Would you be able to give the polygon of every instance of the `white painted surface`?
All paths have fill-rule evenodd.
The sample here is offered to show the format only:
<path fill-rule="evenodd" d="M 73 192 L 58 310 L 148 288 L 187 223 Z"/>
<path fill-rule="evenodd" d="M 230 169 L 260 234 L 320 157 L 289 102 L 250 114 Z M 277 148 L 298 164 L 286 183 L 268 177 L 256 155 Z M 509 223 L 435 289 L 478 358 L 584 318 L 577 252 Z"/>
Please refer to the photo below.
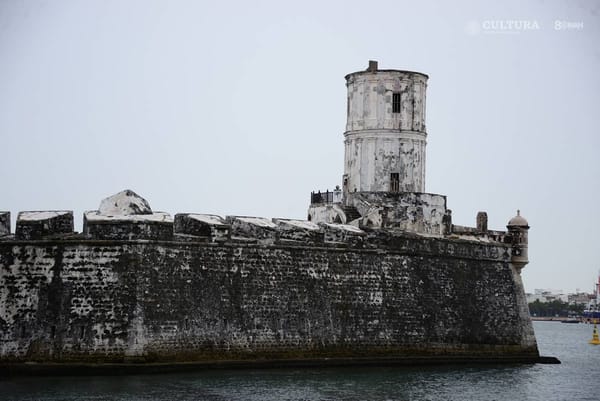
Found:
<path fill-rule="evenodd" d="M 173 222 L 173 219 L 171 215 L 165 212 L 155 212 L 151 214 L 147 214 L 117 215 L 104 215 L 97 211 L 88 211 L 84 213 L 86 219 L 91 222 L 110 221 L 147 222 Z"/>
<path fill-rule="evenodd" d="M 343 200 L 343 193 L 341 189 L 339 189 L 339 185 L 333 192 L 333 203 L 341 203 Z"/>
<path fill-rule="evenodd" d="M 26 212 L 20 212 L 18 215 L 18 220 L 25 221 L 36 221 L 45 220 L 60 216 L 65 215 L 69 213 L 69 211 L 28 211 Z"/>
<path fill-rule="evenodd" d="M 102 215 L 113 216 L 132 215 L 139 214 L 148 214 L 152 213 L 150 206 L 146 200 L 131 190 L 125 190 L 102 200 L 98 210 Z"/>
<path fill-rule="evenodd" d="M 349 223 L 346 220 L 346 216 L 339 204 L 333 203 L 335 204 L 311 204 L 308 211 L 308 215 L 310 216 L 310 221 L 314 223 L 335 223 L 333 222 Z"/>
<path fill-rule="evenodd" d="M 426 146 L 425 107 L 427 77 L 419 73 L 389 70 L 375 72 L 359 72 L 347 76 L 348 99 L 348 112 L 345 136 L 345 171 L 346 183 L 344 188 L 345 192 L 382 191 L 391 191 L 391 173 L 399 173 L 399 192 L 425 192 L 425 150 Z M 400 112 L 393 113 L 393 93 L 399 93 L 401 98 Z"/>
<path fill-rule="evenodd" d="M 217 215 L 203 214 L 188 214 L 188 217 L 195 220 L 211 225 L 225 225 L 224 219 L 221 217 Z"/>
<path fill-rule="evenodd" d="M 275 219 L 275 222 L 280 226 L 284 226 L 288 225 L 293 227 L 307 230 L 318 231 L 320 230 L 320 227 L 315 223 L 303 220 L 285 219 Z"/>
<path fill-rule="evenodd" d="M 269 219 L 260 217 L 253 217 L 235 216 L 234 218 L 248 224 L 250 224 L 262 227 L 275 228 L 277 227 L 277 225 Z"/>
<path fill-rule="evenodd" d="M 364 233 L 364 231 L 352 225 L 344 224 L 328 223 L 324 223 L 324 225 L 328 228 L 349 232 L 356 233 Z"/>

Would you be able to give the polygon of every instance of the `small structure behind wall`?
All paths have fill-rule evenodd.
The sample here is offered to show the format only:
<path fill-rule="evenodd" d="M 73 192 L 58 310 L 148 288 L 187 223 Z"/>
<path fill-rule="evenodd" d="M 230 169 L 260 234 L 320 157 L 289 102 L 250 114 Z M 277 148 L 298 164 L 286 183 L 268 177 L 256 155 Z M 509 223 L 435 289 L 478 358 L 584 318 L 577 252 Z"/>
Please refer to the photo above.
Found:
<path fill-rule="evenodd" d="M 0 212 L 0 237 L 10 235 L 11 233 L 11 223 L 10 216 L 11 218 L 10 212 Z"/>

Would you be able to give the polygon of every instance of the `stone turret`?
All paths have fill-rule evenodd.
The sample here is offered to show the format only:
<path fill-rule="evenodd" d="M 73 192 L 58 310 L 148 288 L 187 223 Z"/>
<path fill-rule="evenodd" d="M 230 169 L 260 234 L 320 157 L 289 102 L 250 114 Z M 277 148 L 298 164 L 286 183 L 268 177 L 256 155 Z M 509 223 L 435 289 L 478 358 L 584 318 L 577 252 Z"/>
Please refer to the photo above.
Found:
<path fill-rule="evenodd" d="M 345 155 L 341 205 L 335 202 L 328 191 L 324 195 L 320 193 L 311 193 L 311 205 L 308 212 L 309 220 L 319 223 L 342 223 L 371 228 L 390 228 L 431 235 L 443 235 L 449 231 L 446 214 L 446 198 L 441 195 L 425 193 L 425 154 L 426 142 L 425 107 L 428 76 L 419 72 L 391 69 L 379 69 L 377 61 L 370 61 L 367 70 L 346 74 L 347 98 L 347 122 L 344 137 Z"/>
<path fill-rule="evenodd" d="M 368 70 L 345 75 L 348 97 L 345 139 L 345 158 L 343 182 L 344 193 L 361 192 L 425 192 L 425 155 L 426 139 L 425 112 L 426 92 L 428 76 L 418 72 L 398 70 L 378 69 L 377 61 L 370 61 Z"/>
<path fill-rule="evenodd" d="M 520 210 L 517 210 L 517 215 L 508 222 L 507 227 L 511 240 L 512 245 L 511 258 L 511 262 L 519 272 L 528 262 L 528 234 L 529 226 L 527 220 L 520 215 Z"/>

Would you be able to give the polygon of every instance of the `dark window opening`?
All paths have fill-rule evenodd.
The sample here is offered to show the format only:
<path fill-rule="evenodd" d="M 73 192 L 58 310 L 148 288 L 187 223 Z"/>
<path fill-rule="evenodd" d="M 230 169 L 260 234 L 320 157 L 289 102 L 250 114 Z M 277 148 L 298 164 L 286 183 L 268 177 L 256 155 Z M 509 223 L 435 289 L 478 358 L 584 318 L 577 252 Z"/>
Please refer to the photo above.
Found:
<path fill-rule="evenodd" d="M 56 334 L 56 326 L 52 325 L 54 326 L 51 326 L 51 338 L 54 338 Z"/>
<path fill-rule="evenodd" d="M 391 173 L 390 180 L 390 192 L 399 192 L 400 187 L 399 178 L 399 173 Z"/>
<path fill-rule="evenodd" d="M 80 326 L 80 331 L 79 335 L 80 339 L 84 339 L 85 333 L 85 328 L 84 326 Z"/>
<path fill-rule="evenodd" d="M 401 109 L 401 94 L 399 93 L 393 93 L 392 105 L 392 109 L 393 113 L 400 113 Z"/>
<path fill-rule="evenodd" d="M 350 107 L 350 97 L 348 97 L 347 102 L 347 117 L 349 117 Z"/>

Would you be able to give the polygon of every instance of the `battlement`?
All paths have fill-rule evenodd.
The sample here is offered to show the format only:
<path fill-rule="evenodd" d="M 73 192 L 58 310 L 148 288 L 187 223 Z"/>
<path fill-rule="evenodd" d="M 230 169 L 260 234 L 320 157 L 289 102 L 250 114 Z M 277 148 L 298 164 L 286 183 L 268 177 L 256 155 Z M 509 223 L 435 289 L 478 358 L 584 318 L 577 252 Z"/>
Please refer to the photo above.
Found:
<path fill-rule="evenodd" d="M 48 241 L 53 240 L 76 241 L 98 240 L 103 241 L 159 241 L 275 245 L 341 246 L 367 249 L 396 248 L 398 237 L 404 237 L 423 240 L 434 238 L 485 243 L 508 247 L 514 242 L 512 234 L 507 232 L 487 230 L 487 215 L 478 213 L 478 227 L 467 227 L 451 224 L 451 211 L 446 209 L 446 198 L 440 195 L 413 193 L 358 193 L 348 198 L 354 210 L 360 212 L 359 217 L 350 224 L 324 220 L 316 217 L 308 221 L 293 219 L 230 215 L 225 217 L 211 214 L 187 213 L 177 213 L 174 218 L 166 212 L 153 212 L 147 201 L 132 191 L 127 190 L 101 201 L 100 209 L 83 212 L 83 233 L 74 232 L 73 211 L 38 211 L 20 212 L 17 217 L 16 231 L 13 236 L 10 231 L 10 212 L 0 212 L 0 242 L 23 241 Z M 343 213 L 348 208 L 336 203 L 336 213 Z M 333 207 L 320 204 L 315 207 Z"/>
<path fill-rule="evenodd" d="M 73 216 L 73 211 L 23 211 L 18 214 L 15 234 L 15 238 L 21 240 L 33 240 L 52 237 L 68 235 L 74 233 Z"/>
<path fill-rule="evenodd" d="M 158 212 L 107 217 L 100 210 L 86 213 L 85 233 L 69 234 L 58 228 L 52 233 L 51 219 L 67 219 L 71 212 L 37 214 L 36 226 L 48 227 L 45 236 L 18 240 L 13 235 L 0 237 L 0 273 L 4 281 L 0 289 L 0 326 L 4 334 L 0 339 L 0 364 L 22 362 L 175 362 L 331 358 L 444 356 L 490 358 L 519 356 L 536 359 L 537 351 L 517 268 L 513 267 L 513 245 L 485 240 L 476 236 L 427 236 L 389 228 L 359 228 L 352 225 L 242 216 L 221 216 L 186 213 L 171 216 Z"/>
<path fill-rule="evenodd" d="M 475 227 L 469 227 L 458 225 L 453 224 L 452 227 L 450 236 L 458 237 L 465 239 L 474 239 L 491 242 L 505 243 L 509 244 L 512 240 L 512 235 L 506 231 L 492 230 L 488 230 L 482 231 Z"/>
<path fill-rule="evenodd" d="M 125 239 L 132 240 L 136 239 L 159 240 L 168 240 L 172 239 L 173 233 L 173 219 L 168 213 L 160 212 L 150 214 L 118 216 L 108 216 L 102 215 L 97 211 L 89 211 L 84 213 L 83 230 L 84 237 L 98 239 Z"/>
<path fill-rule="evenodd" d="M 271 245 L 286 244 L 296 245 L 347 246 L 363 247 L 365 240 L 369 237 L 375 237 L 371 230 L 366 231 L 351 225 L 331 223 L 314 223 L 302 220 L 245 216 L 221 216 L 209 214 L 183 213 L 176 214 L 174 220 L 169 214 L 161 212 L 145 215 L 115 216 L 103 216 L 97 211 L 84 212 L 83 233 L 73 232 L 73 211 L 45 211 L 43 212 L 20 212 L 17 222 L 18 233 L 14 235 L 10 233 L 10 212 L 4 212 L 2 216 L 7 216 L 0 242 L 71 241 L 79 242 L 92 240 L 111 241 L 159 241 L 217 243 L 237 243 Z M 374 243 L 372 247 L 378 246 Z"/>

